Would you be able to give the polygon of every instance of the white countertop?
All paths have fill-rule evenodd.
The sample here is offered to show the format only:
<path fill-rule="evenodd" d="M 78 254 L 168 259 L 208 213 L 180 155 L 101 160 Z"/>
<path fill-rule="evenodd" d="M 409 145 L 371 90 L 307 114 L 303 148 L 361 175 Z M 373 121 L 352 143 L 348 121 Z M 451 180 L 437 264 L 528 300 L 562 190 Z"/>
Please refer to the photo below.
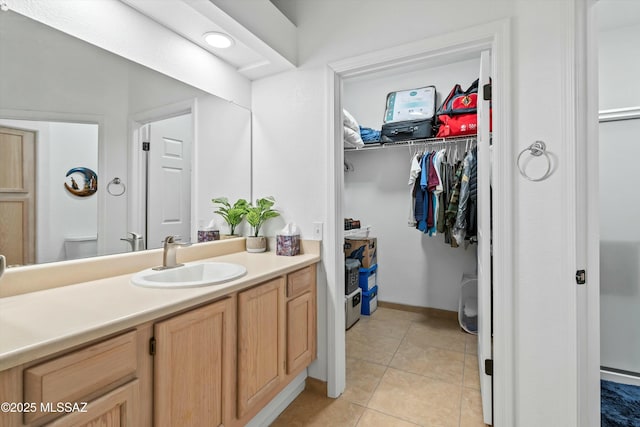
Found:
<path fill-rule="evenodd" d="M 214 300 L 225 295 L 318 262 L 321 257 L 317 254 L 303 254 L 291 257 L 276 256 L 274 252 L 257 253 L 238 252 L 200 260 L 236 263 L 246 266 L 247 274 L 239 278 L 219 285 L 182 289 L 157 289 L 140 287 L 129 283 L 133 273 L 8 297 L 0 298 L 0 371 L 28 362 L 95 339 L 127 329 L 201 303 Z"/>

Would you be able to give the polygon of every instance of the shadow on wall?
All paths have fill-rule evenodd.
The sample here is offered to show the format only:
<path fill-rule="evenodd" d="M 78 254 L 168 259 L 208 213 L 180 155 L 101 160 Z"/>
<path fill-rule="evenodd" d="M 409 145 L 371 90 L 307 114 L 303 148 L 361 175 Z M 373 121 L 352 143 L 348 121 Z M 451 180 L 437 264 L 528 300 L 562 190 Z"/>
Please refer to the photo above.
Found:
<path fill-rule="evenodd" d="M 637 296 L 640 292 L 640 242 L 616 241 L 601 241 L 600 246 L 600 278 L 601 294 L 624 296 Z"/>

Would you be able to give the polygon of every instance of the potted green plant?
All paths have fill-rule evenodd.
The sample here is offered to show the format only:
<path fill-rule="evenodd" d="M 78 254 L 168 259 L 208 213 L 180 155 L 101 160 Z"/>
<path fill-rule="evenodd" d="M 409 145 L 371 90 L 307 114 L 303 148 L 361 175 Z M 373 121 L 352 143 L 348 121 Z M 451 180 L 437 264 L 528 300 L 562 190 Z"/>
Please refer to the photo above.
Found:
<path fill-rule="evenodd" d="M 266 197 L 264 198 L 257 199 L 255 205 L 251 205 L 247 207 L 246 219 L 252 228 L 252 235 L 247 237 L 246 246 L 248 252 L 264 252 L 266 249 L 266 238 L 258 235 L 262 226 L 268 219 L 274 218 L 280 215 L 278 211 L 271 209 L 275 203 L 274 197 Z"/>
<path fill-rule="evenodd" d="M 247 214 L 247 208 L 251 205 L 244 199 L 238 199 L 232 206 L 226 197 L 221 197 L 212 199 L 213 204 L 219 205 L 217 210 L 213 213 L 219 214 L 229 226 L 231 236 L 235 236 L 236 227 L 240 224 Z"/>

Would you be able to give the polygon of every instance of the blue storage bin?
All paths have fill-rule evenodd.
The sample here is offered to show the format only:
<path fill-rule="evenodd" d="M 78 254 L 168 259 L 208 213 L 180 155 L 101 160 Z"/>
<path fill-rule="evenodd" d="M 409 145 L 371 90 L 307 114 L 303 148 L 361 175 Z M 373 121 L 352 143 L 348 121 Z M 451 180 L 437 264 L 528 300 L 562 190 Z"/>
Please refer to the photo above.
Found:
<path fill-rule="evenodd" d="M 377 272 L 378 266 L 375 264 L 369 268 L 359 268 L 359 287 L 362 288 L 363 292 L 370 292 L 373 288 L 377 286 Z"/>
<path fill-rule="evenodd" d="M 361 315 L 370 315 L 377 309 L 378 293 L 378 287 L 374 286 L 370 291 L 366 292 L 362 292 Z"/>

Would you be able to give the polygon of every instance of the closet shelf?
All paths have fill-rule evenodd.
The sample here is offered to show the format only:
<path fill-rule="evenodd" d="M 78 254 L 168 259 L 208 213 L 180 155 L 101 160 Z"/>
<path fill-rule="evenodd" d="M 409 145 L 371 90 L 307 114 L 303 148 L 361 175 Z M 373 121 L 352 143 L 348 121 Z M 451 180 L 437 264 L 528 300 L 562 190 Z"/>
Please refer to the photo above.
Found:
<path fill-rule="evenodd" d="M 459 142 L 469 140 L 477 140 L 477 134 L 471 134 L 457 137 L 439 138 L 430 138 L 410 140 L 382 143 L 371 143 L 359 148 L 344 147 L 344 151 L 362 151 L 379 149 L 406 146 L 424 145 L 440 143 L 442 144 Z"/>
<path fill-rule="evenodd" d="M 357 229 L 345 230 L 344 233 L 344 237 L 354 237 L 365 238 L 369 237 L 369 234 L 372 228 L 371 224 Z"/>

